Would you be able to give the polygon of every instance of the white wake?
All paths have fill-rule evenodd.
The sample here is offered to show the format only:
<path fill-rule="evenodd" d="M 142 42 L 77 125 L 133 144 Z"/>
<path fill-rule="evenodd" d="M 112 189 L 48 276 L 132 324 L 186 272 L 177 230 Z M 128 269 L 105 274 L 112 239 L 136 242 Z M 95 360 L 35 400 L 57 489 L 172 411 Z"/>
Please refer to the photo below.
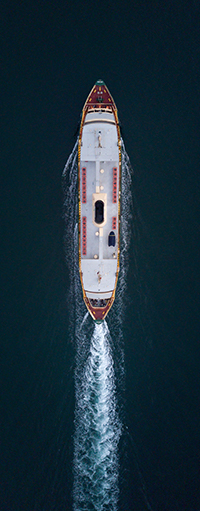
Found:
<path fill-rule="evenodd" d="M 98 511 L 108 510 L 113 511 L 117 510 L 118 490 L 118 444 L 121 432 L 121 426 L 116 409 L 115 381 L 112 355 L 109 340 L 110 335 L 106 322 L 100 325 L 95 325 L 90 344 L 89 353 L 83 369 L 79 346 L 75 378 L 76 392 L 75 430 L 74 445 L 74 511 L 94 509 Z"/>

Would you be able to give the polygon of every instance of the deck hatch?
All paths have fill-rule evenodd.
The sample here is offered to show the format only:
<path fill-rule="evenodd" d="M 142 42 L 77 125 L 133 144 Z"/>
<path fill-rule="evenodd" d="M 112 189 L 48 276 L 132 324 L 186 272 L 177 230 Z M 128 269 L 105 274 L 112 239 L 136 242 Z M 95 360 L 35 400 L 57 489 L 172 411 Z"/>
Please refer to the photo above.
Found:
<path fill-rule="evenodd" d="M 87 254 L 87 218 L 88 217 L 84 216 L 82 218 L 82 254 L 85 255 Z"/>
<path fill-rule="evenodd" d="M 104 202 L 101 200 L 97 200 L 95 203 L 95 222 L 98 224 L 102 224 L 104 220 Z"/>
<path fill-rule="evenodd" d="M 117 167 L 114 167 L 113 170 L 113 203 L 117 203 Z"/>
<path fill-rule="evenodd" d="M 116 242 L 115 238 L 115 234 L 112 230 L 109 234 L 108 239 L 108 246 L 112 246 L 115 247 L 115 242 Z"/>
<path fill-rule="evenodd" d="M 87 202 L 86 185 L 87 184 L 86 181 L 86 167 L 82 167 L 82 203 L 86 204 L 85 203 Z"/>

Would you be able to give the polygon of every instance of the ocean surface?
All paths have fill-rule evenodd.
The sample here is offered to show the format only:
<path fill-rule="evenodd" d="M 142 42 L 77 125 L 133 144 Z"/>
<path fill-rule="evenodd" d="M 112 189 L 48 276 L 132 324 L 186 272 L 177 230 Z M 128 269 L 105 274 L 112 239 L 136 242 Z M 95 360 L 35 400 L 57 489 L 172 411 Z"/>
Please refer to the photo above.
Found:
<path fill-rule="evenodd" d="M 2 71 L 1 86 L 1 275 L 1 410 L 1 460 L 0 511 L 77 511 L 81 510 L 118 511 L 200 511 L 200 440 L 199 247 L 199 69 L 199 6 L 197 2 L 168 3 L 139 1 L 132 7 L 127 1 L 103 2 L 93 5 L 89 2 L 68 4 L 61 0 L 58 4 L 8 1 L 1 4 L 0 26 Z M 76 132 L 84 102 L 95 81 L 100 78 L 105 81 L 118 107 L 124 143 L 123 228 L 121 269 L 115 302 L 104 324 L 95 327 L 83 304 L 77 268 L 76 187 Z"/>

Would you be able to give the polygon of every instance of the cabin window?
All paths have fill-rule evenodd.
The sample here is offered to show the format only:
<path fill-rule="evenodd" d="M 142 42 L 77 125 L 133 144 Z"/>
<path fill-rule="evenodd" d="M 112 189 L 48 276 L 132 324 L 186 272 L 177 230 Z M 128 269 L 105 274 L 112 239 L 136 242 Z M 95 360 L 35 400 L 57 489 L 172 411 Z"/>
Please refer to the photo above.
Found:
<path fill-rule="evenodd" d="M 99 200 L 95 202 L 95 221 L 97 224 L 101 224 L 104 220 L 104 202 L 100 200 Z"/>

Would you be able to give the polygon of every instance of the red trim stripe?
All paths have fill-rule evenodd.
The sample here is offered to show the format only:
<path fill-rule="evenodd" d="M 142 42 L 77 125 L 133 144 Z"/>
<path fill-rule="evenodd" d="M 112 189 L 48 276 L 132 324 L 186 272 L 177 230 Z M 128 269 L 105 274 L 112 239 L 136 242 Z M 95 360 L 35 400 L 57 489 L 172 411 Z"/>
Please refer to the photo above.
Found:
<path fill-rule="evenodd" d="M 82 203 L 86 203 L 87 202 L 86 187 L 86 167 L 83 167 L 82 170 Z"/>
<path fill-rule="evenodd" d="M 87 218 L 88 217 L 84 216 L 82 218 L 82 255 L 86 255 L 87 253 Z"/>
<path fill-rule="evenodd" d="M 117 167 L 114 167 L 113 170 L 113 203 L 117 203 Z"/>

